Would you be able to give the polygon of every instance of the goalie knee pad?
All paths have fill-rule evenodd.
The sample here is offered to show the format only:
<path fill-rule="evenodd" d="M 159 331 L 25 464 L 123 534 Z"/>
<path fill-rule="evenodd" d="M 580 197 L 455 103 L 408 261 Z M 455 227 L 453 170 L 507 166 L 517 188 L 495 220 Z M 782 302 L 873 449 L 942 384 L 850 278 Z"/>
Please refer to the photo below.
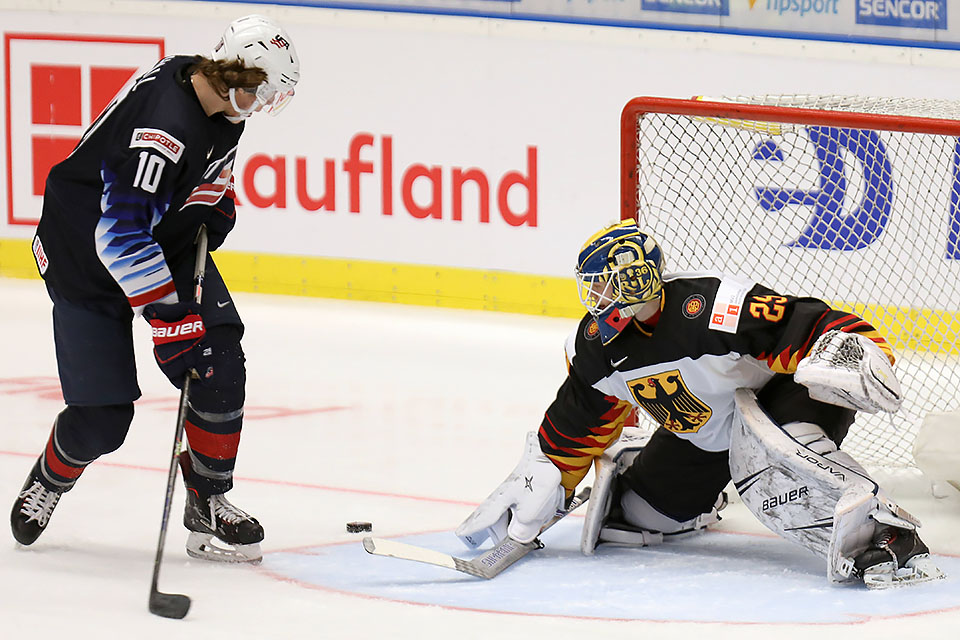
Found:
<path fill-rule="evenodd" d="M 620 503 L 622 511 L 623 520 L 630 525 L 640 530 L 656 532 L 665 535 L 671 535 L 696 531 L 703 529 L 719 521 L 719 510 L 726 506 L 726 497 L 724 493 L 720 495 L 712 510 L 689 520 L 680 521 L 659 511 L 645 499 L 631 490 L 624 490 L 621 496 Z M 601 539 L 605 536 L 602 530 Z"/>

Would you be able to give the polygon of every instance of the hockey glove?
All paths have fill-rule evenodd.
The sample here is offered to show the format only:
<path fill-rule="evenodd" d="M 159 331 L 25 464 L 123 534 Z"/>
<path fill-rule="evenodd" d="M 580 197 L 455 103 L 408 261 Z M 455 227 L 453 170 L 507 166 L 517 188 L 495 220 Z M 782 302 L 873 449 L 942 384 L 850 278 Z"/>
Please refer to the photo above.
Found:
<path fill-rule="evenodd" d="M 869 413 L 881 411 L 893 413 L 900 409 L 903 399 L 900 385 L 887 357 L 876 344 L 862 335 L 833 330 L 824 334 L 816 341 L 809 354 L 799 362 L 794 377 L 795 381 L 807 387 L 812 399 Z"/>
<path fill-rule="evenodd" d="M 456 535 L 468 546 L 474 548 L 482 544 L 489 536 L 497 545 L 508 536 L 521 543 L 530 542 L 538 535 L 541 529 L 564 505 L 565 492 L 561 484 L 561 472 L 542 452 L 536 432 L 529 432 L 526 438 L 523 454 L 517 466 L 504 482 L 457 528 Z"/>
<path fill-rule="evenodd" d="M 230 197 L 224 196 L 216 206 L 210 207 L 210 212 L 205 223 L 208 239 L 208 251 L 214 251 L 222 245 L 226 237 L 234 227 L 236 220 L 236 212 L 234 200 Z"/>
<path fill-rule="evenodd" d="M 178 389 L 182 387 L 185 374 L 191 370 L 195 370 L 204 347 L 203 340 L 206 331 L 203 321 L 195 304 L 181 302 L 173 304 L 153 304 L 145 306 L 143 315 L 151 325 L 155 359 L 163 372 Z"/>

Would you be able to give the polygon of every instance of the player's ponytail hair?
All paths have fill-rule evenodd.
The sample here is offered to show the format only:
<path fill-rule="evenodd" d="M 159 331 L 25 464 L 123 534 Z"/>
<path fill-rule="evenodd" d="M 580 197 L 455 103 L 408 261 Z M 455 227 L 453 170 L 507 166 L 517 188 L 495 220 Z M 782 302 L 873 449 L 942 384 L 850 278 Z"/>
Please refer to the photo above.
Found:
<path fill-rule="evenodd" d="M 194 70 L 202 74 L 220 96 L 226 99 L 231 88 L 240 89 L 254 89 L 267 80 L 267 72 L 258 67 L 247 68 L 239 59 L 224 61 L 216 61 L 201 56 L 195 66 Z"/>

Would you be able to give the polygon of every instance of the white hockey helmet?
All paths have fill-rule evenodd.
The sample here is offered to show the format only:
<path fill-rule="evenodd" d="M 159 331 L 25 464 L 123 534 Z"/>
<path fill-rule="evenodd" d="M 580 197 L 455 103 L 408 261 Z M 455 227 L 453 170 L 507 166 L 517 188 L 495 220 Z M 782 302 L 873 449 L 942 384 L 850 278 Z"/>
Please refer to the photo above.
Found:
<path fill-rule="evenodd" d="M 247 67 L 258 67 L 266 72 L 268 79 L 257 88 L 255 101 L 250 108 L 242 109 L 237 104 L 235 96 L 236 90 L 231 87 L 229 94 L 231 105 L 239 115 L 238 120 L 248 117 L 257 110 L 276 115 L 294 95 L 294 88 L 300 77 L 300 63 L 295 49 L 285 30 L 270 18 L 257 14 L 240 17 L 229 24 L 213 52 L 212 59 L 224 61 L 237 59 Z"/>

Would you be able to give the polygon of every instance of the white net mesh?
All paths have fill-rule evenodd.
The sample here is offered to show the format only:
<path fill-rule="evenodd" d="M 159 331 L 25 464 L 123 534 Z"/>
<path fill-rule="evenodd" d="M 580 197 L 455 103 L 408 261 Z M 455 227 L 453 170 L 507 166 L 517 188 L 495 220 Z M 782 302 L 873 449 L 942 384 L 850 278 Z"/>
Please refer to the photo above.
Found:
<path fill-rule="evenodd" d="M 912 443 L 925 413 L 957 409 L 960 378 L 960 290 L 960 142 L 952 136 L 830 126 L 829 116 L 817 125 L 778 124 L 775 117 L 744 121 L 704 113 L 692 116 L 646 113 L 636 119 L 637 164 L 622 167 L 626 173 L 635 169 L 639 225 L 660 242 L 670 271 L 713 269 L 745 274 L 782 293 L 815 296 L 864 317 L 887 337 L 898 357 L 896 369 L 907 397 L 899 414 L 859 415 L 843 447 L 869 467 L 913 468 Z M 795 95 L 721 99 L 741 103 L 960 120 L 960 103 L 934 100 Z"/>

